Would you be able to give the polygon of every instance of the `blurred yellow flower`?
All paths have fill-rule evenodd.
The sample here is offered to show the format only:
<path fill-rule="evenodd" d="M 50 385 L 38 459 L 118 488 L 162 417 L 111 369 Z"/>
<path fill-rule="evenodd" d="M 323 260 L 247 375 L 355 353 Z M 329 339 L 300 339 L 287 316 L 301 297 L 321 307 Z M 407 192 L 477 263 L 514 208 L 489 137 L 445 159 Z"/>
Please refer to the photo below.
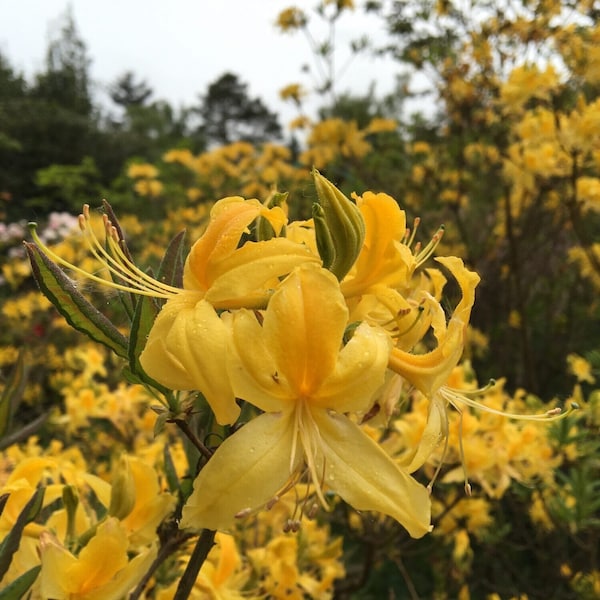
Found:
<path fill-rule="evenodd" d="M 127 172 L 128 177 L 135 179 L 141 178 L 146 179 L 154 179 L 159 175 L 158 169 L 154 166 L 150 164 L 144 163 L 145 164 L 138 163 L 134 163 L 129 166 Z"/>
<path fill-rule="evenodd" d="M 57 600 L 119 600 L 128 594 L 147 571 L 156 554 L 156 547 L 145 548 L 131 560 L 128 555 L 129 543 L 124 529 L 115 518 L 109 518 L 98 526 L 96 533 L 77 556 L 68 551 L 53 534 L 44 531 L 40 537 L 42 567 L 40 576 L 42 597 Z"/>
<path fill-rule="evenodd" d="M 586 382 L 592 384 L 596 382 L 595 376 L 593 376 L 591 363 L 577 354 L 572 353 L 567 356 L 567 363 L 569 368 L 569 372 L 576 376 L 579 382 Z"/>
<path fill-rule="evenodd" d="M 301 9 L 294 7 L 290 7 L 280 12 L 276 21 L 276 26 L 283 32 L 287 32 L 304 27 L 307 22 L 307 18 L 305 14 Z"/>

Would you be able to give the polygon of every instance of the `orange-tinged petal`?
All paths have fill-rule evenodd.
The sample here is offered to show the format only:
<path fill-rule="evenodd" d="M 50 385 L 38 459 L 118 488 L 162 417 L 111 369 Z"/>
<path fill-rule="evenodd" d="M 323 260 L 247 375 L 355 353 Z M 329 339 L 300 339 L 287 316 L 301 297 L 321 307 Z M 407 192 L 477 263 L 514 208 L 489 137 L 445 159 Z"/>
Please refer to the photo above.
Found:
<path fill-rule="evenodd" d="M 324 483 L 357 510 L 376 511 L 393 517 L 406 529 L 412 537 L 419 538 L 431 530 L 430 519 L 431 505 L 428 491 L 405 471 L 401 469 L 381 447 L 364 433 L 358 426 L 343 415 L 331 413 L 321 410 L 315 410 L 312 415 L 320 431 L 325 471 Z"/>
<path fill-rule="evenodd" d="M 429 397 L 446 382 L 451 372 L 460 359 L 464 346 L 464 336 L 475 297 L 475 289 L 480 279 L 477 274 L 466 269 L 461 259 L 454 257 L 444 257 L 435 259 L 448 268 L 456 279 L 462 291 L 462 297 L 446 327 L 440 310 L 434 311 L 432 321 L 434 332 L 438 345 L 434 350 L 419 356 L 396 348 L 392 349 L 389 364 L 390 368 L 402 376 L 423 393 Z"/>
<path fill-rule="evenodd" d="M 289 275 L 271 299 L 263 324 L 265 343 L 279 368 L 293 389 L 297 398 L 310 397 L 318 390 L 322 383 L 334 369 L 348 317 L 348 311 L 336 278 L 327 270 L 308 264 L 298 268 Z"/>
<path fill-rule="evenodd" d="M 404 283 L 411 269 L 414 260 L 410 251 L 404 252 L 399 251 L 398 245 L 404 237 L 406 232 L 406 218 L 404 212 L 393 198 L 384 193 L 365 192 L 357 201 L 361 213 L 365 223 L 366 235 L 361 252 L 350 275 L 342 282 L 342 291 L 346 297 L 366 293 L 374 285 L 383 284 L 395 287 Z M 407 263 L 406 258 L 411 258 L 411 262 Z"/>
<path fill-rule="evenodd" d="M 70 565 L 67 569 L 62 571 L 62 575 L 68 583 L 69 587 L 76 593 L 83 594 L 103 586 L 111 580 L 117 572 L 124 568 L 128 563 L 127 549 L 129 544 L 125 530 L 116 518 L 110 518 L 98 526 L 97 533 L 80 552 L 76 562 Z"/>
<path fill-rule="evenodd" d="M 260 214 L 263 207 L 257 200 L 250 201 L 239 197 L 229 197 L 216 202 L 211 211 L 211 217 L 208 227 L 199 240 L 194 243 L 186 260 L 184 271 L 184 288 L 205 292 L 211 285 L 215 277 L 214 272 L 218 267 L 221 261 L 235 251 L 239 243 L 241 235 L 245 232 L 252 221 Z"/>
<path fill-rule="evenodd" d="M 257 307 L 265 306 L 272 289 L 276 288 L 279 283 L 279 278 L 289 273 L 297 266 L 307 262 L 318 264 L 321 260 L 305 246 L 283 238 L 273 238 L 267 241 L 248 242 L 222 261 L 214 271 L 214 278 L 205 296 L 206 300 L 218 308 Z"/>
<path fill-rule="evenodd" d="M 263 414 L 252 420 L 224 441 L 196 478 L 193 491 L 182 511 L 181 527 L 196 529 L 204 528 L 221 530 L 231 528 L 234 522 L 235 515 L 246 509 L 253 509 L 264 505 L 282 488 L 302 458 L 299 452 L 294 464 L 290 464 L 293 440 L 293 412 Z"/>

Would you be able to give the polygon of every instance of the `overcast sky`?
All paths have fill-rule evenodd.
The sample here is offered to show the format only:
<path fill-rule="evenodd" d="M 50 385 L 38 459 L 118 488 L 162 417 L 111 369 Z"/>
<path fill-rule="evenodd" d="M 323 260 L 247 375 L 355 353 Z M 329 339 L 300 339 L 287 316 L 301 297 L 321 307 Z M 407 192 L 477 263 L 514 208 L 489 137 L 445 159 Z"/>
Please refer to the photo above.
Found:
<path fill-rule="evenodd" d="M 307 40 L 301 33 L 283 35 L 275 30 L 274 21 L 282 9 L 294 4 L 311 14 L 317 0 L 168 0 L 0 0 L 0 49 L 13 67 L 27 76 L 44 69 L 45 54 L 50 34 L 56 31 L 58 20 L 70 4 L 80 36 L 85 42 L 92 62 L 91 74 L 99 92 L 129 69 L 155 89 L 154 99 L 163 98 L 177 106 L 196 103 L 198 94 L 205 91 L 207 85 L 226 71 L 233 71 L 249 84 L 251 95 L 261 97 L 271 109 L 281 114 L 284 124 L 296 114 L 279 100 L 278 91 L 288 83 L 301 82 L 309 86 L 310 80 L 301 71 L 301 65 L 312 60 Z M 354 62 L 340 81 L 338 91 L 349 89 L 359 93 L 375 80 L 378 94 L 391 92 L 398 66 L 388 61 L 365 58 Z M 383 37 L 381 22 L 358 11 L 340 20 L 337 39 L 341 53 L 338 62 L 344 63 L 348 41 L 365 34 L 376 40 Z M 316 36 L 324 32 L 315 14 L 311 19 Z"/>

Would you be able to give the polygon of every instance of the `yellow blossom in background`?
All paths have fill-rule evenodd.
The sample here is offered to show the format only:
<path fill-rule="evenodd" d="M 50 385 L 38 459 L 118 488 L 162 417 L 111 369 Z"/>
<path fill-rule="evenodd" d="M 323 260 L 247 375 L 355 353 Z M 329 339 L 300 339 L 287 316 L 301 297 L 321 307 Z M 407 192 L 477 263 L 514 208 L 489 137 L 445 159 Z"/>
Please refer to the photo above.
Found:
<path fill-rule="evenodd" d="M 81 551 L 78 556 L 74 556 L 51 534 L 46 532 L 41 535 L 41 597 L 57 600 L 118 600 L 129 593 L 145 573 L 156 555 L 156 548 L 146 548 L 130 560 L 127 553 L 129 546 L 125 532 L 116 519 L 110 518 L 99 526 L 95 535 Z"/>
<path fill-rule="evenodd" d="M 178 163 L 187 167 L 191 167 L 193 165 L 194 157 L 192 153 L 189 149 L 174 149 L 169 151 L 163 155 L 163 160 L 168 163 Z M 148 175 L 145 177 L 152 178 L 156 177 L 158 172 L 154 175 Z"/>
<path fill-rule="evenodd" d="M 595 384 L 596 380 L 592 372 L 592 366 L 586 359 L 576 354 L 569 354 L 567 357 L 567 362 L 570 373 L 576 376 L 577 380 L 580 382 L 585 382 L 591 384 Z"/>
<path fill-rule="evenodd" d="M 290 84 L 283 88 L 279 91 L 279 95 L 282 100 L 291 100 L 298 104 L 302 101 L 300 100 L 308 93 L 302 88 L 301 84 L 295 83 L 294 84 Z"/>
<path fill-rule="evenodd" d="M 138 163 L 134 163 L 129 166 L 127 170 L 127 174 L 129 178 L 136 179 L 153 179 L 157 178 L 159 173 L 157 168 L 153 165 L 145 163 L 143 164 Z"/>
<path fill-rule="evenodd" d="M 157 197 L 162 193 L 164 185 L 160 181 L 153 179 L 140 179 L 135 182 L 134 187 L 135 190 L 139 195 L 144 196 Z"/>
<path fill-rule="evenodd" d="M 301 116 L 295 118 L 289 123 L 289 127 L 291 130 L 300 129 L 305 129 L 309 127 L 312 123 L 309 117 L 301 115 Z"/>
<path fill-rule="evenodd" d="M 517 111 L 521 109 L 528 100 L 532 98 L 549 101 L 552 94 L 557 91 L 560 85 L 560 81 L 557 73 L 552 65 L 548 65 L 543 71 L 536 65 L 524 65 L 514 69 L 510 74 L 506 83 L 502 86 L 500 96 L 501 102 L 509 109 L 513 111 Z"/>
<path fill-rule="evenodd" d="M 577 198 L 582 204 L 582 208 L 584 212 L 591 211 L 600 212 L 600 178 L 594 177 L 578 177 L 576 184 L 576 190 Z"/>
<path fill-rule="evenodd" d="M 276 27 L 280 29 L 283 32 L 289 32 L 304 27 L 307 22 L 307 18 L 305 14 L 301 9 L 294 7 L 290 7 L 279 13 L 276 22 Z"/>
<path fill-rule="evenodd" d="M 360 158 L 366 155 L 373 147 L 364 139 L 368 131 L 359 129 L 355 121 L 348 122 L 335 118 L 322 121 L 313 127 L 307 139 L 308 149 L 301 153 L 300 160 L 303 164 L 312 166 L 317 169 L 323 168 L 338 157 L 353 158 Z"/>
<path fill-rule="evenodd" d="M 385 132 L 393 132 L 397 130 L 398 124 L 396 120 L 393 119 L 375 118 L 369 122 L 364 131 L 368 134 L 375 134 Z"/>

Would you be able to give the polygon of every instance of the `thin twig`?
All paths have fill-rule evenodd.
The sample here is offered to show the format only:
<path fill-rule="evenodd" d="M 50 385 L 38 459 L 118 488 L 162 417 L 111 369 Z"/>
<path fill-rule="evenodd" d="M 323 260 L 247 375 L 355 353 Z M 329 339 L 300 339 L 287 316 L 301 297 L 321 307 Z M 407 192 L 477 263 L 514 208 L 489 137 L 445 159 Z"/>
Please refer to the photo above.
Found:
<path fill-rule="evenodd" d="M 214 543 L 215 531 L 204 529 L 199 538 L 193 551 L 184 573 L 180 580 L 173 600 L 187 600 L 190 596 L 191 591 L 197 578 L 199 572 Z"/>
<path fill-rule="evenodd" d="M 174 422 L 188 438 L 192 443 L 207 460 L 212 457 L 213 453 L 210 449 L 205 446 L 191 429 L 188 424 L 185 420 L 176 418 L 171 422 Z"/>

